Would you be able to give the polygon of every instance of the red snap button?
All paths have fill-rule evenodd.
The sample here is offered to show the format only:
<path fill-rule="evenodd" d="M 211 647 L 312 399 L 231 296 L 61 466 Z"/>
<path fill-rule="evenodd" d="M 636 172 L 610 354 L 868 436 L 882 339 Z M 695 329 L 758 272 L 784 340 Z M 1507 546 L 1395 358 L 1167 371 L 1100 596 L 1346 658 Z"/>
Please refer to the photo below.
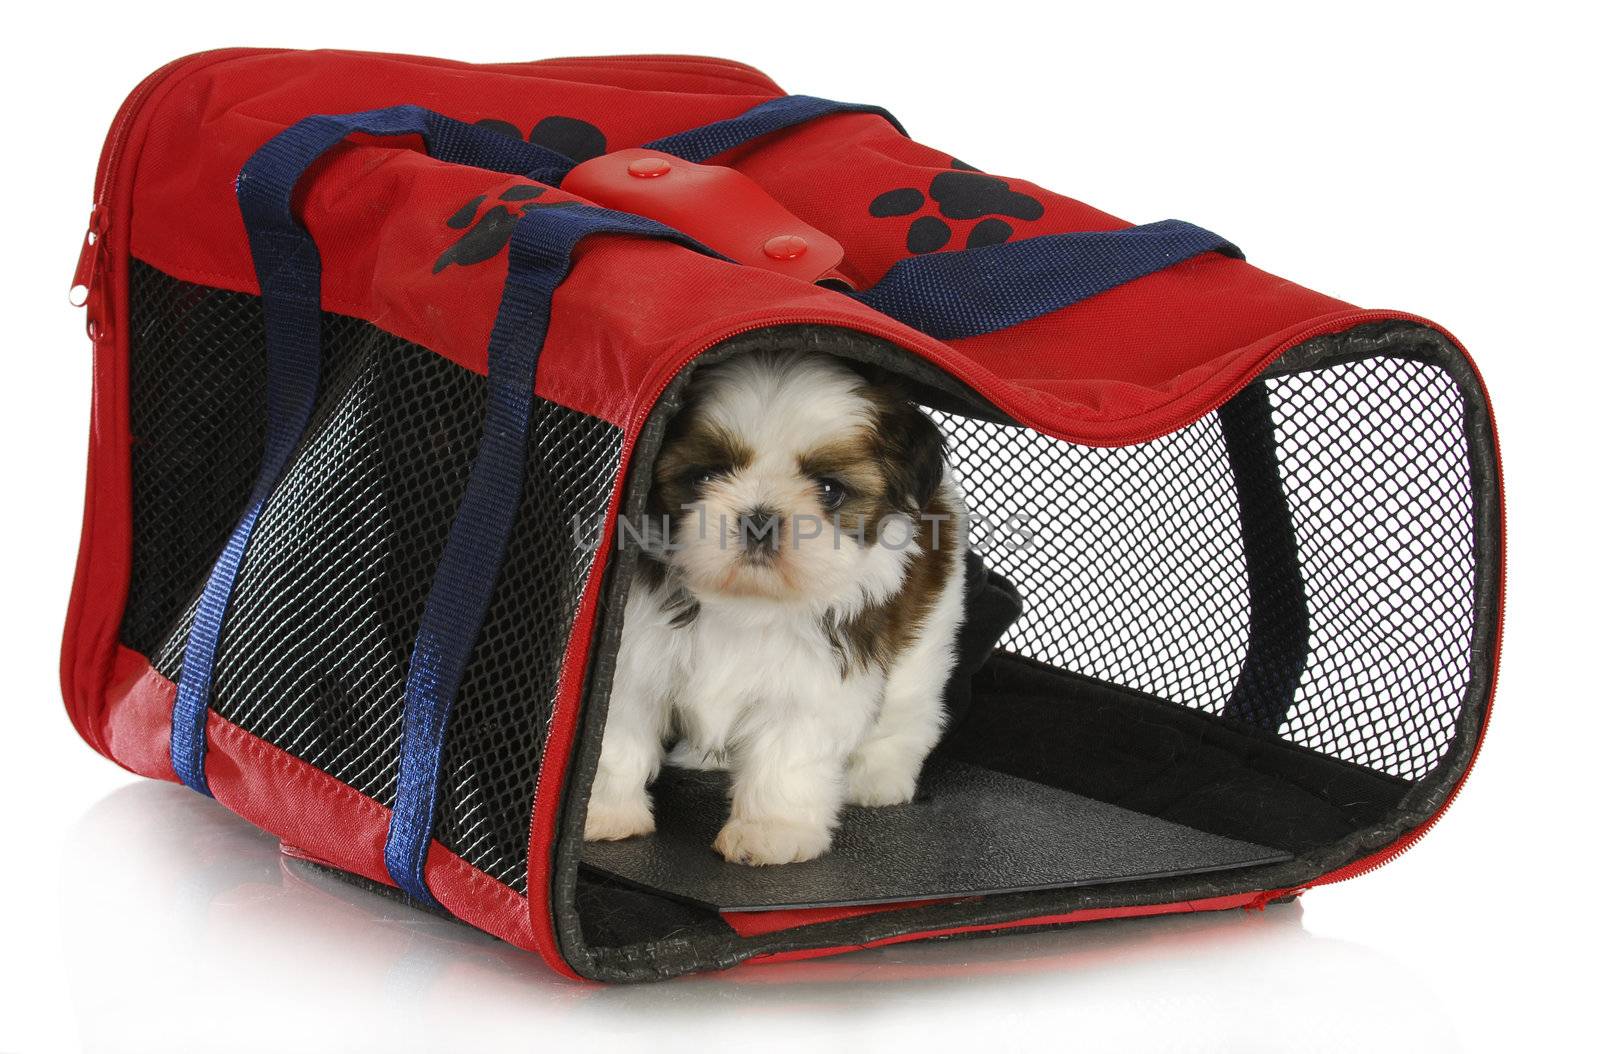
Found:
<path fill-rule="evenodd" d="M 775 260 L 790 260 L 795 259 L 805 254 L 809 246 L 803 237 L 796 235 L 778 235 L 765 242 L 763 250 L 766 255 Z"/>
<path fill-rule="evenodd" d="M 629 163 L 628 168 L 630 175 L 640 178 L 654 178 L 667 174 L 671 169 L 671 163 L 666 158 L 653 156 L 634 159 Z"/>

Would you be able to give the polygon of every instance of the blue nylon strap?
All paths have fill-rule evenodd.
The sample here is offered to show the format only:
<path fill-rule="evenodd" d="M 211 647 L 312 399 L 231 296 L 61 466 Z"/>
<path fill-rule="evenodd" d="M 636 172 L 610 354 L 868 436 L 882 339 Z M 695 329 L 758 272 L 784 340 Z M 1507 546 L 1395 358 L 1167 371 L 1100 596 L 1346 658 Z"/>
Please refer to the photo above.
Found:
<path fill-rule="evenodd" d="M 988 333 L 1034 319 L 1211 250 L 1242 258 L 1241 251 L 1220 236 L 1183 221 L 1167 220 L 1115 231 L 1054 234 L 976 248 L 907 258 L 895 264 L 875 286 L 855 295 L 861 303 L 943 341 Z"/>
<path fill-rule="evenodd" d="M 954 252 L 913 257 L 896 264 L 875 287 L 856 296 L 870 307 L 940 339 L 956 339 L 990 332 L 1036 318 L 1210 250 L 1241 257 L 1240 250 L 1218 235 L 1181 221 L 1169 220 L 1119 231 L 1058 234 Z M 769 100 L 735 117 L 655 140 L 646 146 L 699 164 L 764 135 L 836 113 L 873 113 L 886 119 L 904 135 L 904 129 L 890 112 L 878 107 L 795 95 Z"/>
<path fill-rule="evenodd" d="M 260 470 L 243 512 L 205 582 L 189 634 L 172 717 L 170 752 L 175 773 L 191 789 L 211 795 L 205 774 L 206 724 L 213 684 L 216 653 L 233 588 L 258 517 L 308 424 L 321 378 L 320 258 L 313 240 L 292 214 L 291 199 L 300 177 L 316 159 L 353 132 L 380 136 L 421 135 L 433 157 L 557 183 L 572 163 L 555 152 L 410 105 L 346 115 L 308 117 L 273 138 L 252 155 L 240 171 L 236 191 L 262 296 L 267 348 L 266 438 Z"/>
<path fill-rule="evenodd" d="M 667 239 L 709 255 L 717 255 L 679 232 L 644 217 L 587 206 L 529 211 L 512 231 L 507 279 L 489 344 L 487 401 L 481 443 L 424 608 L 408 671 L 398 783 L 385 846 L 386 869 L 399 888 L 422 903 L 436 904 L 423 874 L 434 823 L 442 749 L 453 703 L 483 623 L 522 497 L 527 440 L 537 368 L 548 328 L 552 297 L 572 266 L 572 253 L 580 241 L 593 235 L 614 234 Z"/>
<path fill-rule="evenodd" d="M 905 130 L 887 110 L 871 105 L 845 103 L 802 95 L 789 95 L 764 102 L 735 117 L 655 140 L 645 145 L 646 149 L 657 150 L 696 163 L 705 163 L 715 156 L 769 134 L 829 115 L 841 113 L 869 113 L 883 117 L 903 135 Z"/>
<path fill-rule="evenodd" d="M 1169 220 L 1119 231 L 1058 234 L 954 252 L 914 257 L 898 262 L 875 287 L 855 295 L 866 305 L 939 339 L 955 339 L 993 332 L 1046 314 L 1210 250 L 1241 257 L 1240 250 L 1219 236 L 1182 221 Z M 869 105 L 844 103 L 808 96 L 787 96 L 764 102 L 738 116 L 653 141 L 646 146 L 699 164 L 762 136 L 836 113 L 871 113 L 883 117 L 904 135 L 904 129 L 888 111 Z"/>

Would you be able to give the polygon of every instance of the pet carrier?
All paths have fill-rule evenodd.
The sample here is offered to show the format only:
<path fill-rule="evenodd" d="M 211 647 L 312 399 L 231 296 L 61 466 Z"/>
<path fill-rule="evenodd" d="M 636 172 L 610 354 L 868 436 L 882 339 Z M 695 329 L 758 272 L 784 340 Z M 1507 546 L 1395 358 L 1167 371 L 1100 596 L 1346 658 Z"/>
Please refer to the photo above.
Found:
<path fill-rule="evenodd" d="M 788 95 L 750 66 L 693 57 L 584 58 L 492 66 L 358 53 L 235 49 L 186 57 L 150 75 L 123 104 L 106 142 L 74 293 L 86 300 L 95 382 L 86 517 L 62 659 L 63 695 L 80 734 L 133 773 L 186 784 L 282 839 L 285 851 L 404 896 L 528 949 L 565 974 L 622 981 L 918 939 L 1174 912 L 1259 906 L 1376 868 L 1418 840 L 1455 796 L 1476 754 L 1489 712 L 1500 622 L 1502 516 L 1494 423 L 1475 367 L 1448 334 L 1414 315 L 1358 309 L 1252 268 L 1226 240 L 1176 220 L 1135 226 L 1021 179 L 994 176 L 910 139 L 885 110 Z M 585 846 L 581 833 L 636 552 L 617 544 L 617 518 L 641 510 L 657 449 L 694 369 L 757 349 L 828 353 L 898 377 L 938 421 L 975 516 L 959 662 L 945 695 L 953 717 L 910 805 L 846 811 L 833 852 L 808 863 L 758 869 L 723 863 L 707 846 L 726 806 L 714 778 L 668 770 L 655 789 L 660 829 L 649 838 Z"/>

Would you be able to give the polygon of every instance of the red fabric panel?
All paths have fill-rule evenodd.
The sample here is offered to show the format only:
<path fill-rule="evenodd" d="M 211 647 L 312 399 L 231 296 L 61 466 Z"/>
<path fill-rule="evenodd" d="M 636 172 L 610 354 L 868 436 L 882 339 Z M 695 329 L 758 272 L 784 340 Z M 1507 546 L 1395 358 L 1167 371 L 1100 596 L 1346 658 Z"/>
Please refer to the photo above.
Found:
<path fill-rule="evenodd" d="M 111 679 L 106 688 L 103 721 L 104 739 L 111 758 L 134 773 L 154 779 L 179 783 L 170 758 L 171 709 L 175 687 L 153 667 L 144 655 L 118 645 Z"/>
<path fill-rule="evenodd" d="M 578 409 L 623 422 L 648 401 L 656 376 L 728 334 L 780 319 L 865 328 L 945 366 L 1020 419 L 1051 434 L 1098 444 L 1125 444 L 1161 434 L 1198 417 L 1242 383 L 1283 335 L 1316 320 L 1348 315 L 1350 307 L 1230 259 L 1209 255 L 1026 325 L 950 347 L 885 321 L 841 295 L 706 259 L 674 245 L 631 244 L 588 251 L 603 263 L 578 267 L 558 298 L 540 389 Z M 549 115 L 577 116 L 601 129 L 613 150 L 740 112 L 771 92 L 770 83 L 722 63 L 671 60 L 673 74 L 620 62 L 482 67 L 351 53 L 273 53 L 241 56 L 172 75 L 138 148 L 131 248 L 142 259 L 180 277 L 232 289 L 255 289 L 231 182 L 246 157 L 272 134 L 304 115 L 416 101 L 468 121 L 493 117 L 525 130 Z M 460 233 L 443 222 L 479 192 L 492 195 L 514 180 L 439 164 L 416 154 L 414 142 L 346 146 L 312 175 L 303 213 L 324 254 L 326 306 L 364 318 L 480 371 L 505 265 L 504 254 L 481 265 L 432 267 Z M 722 159 L 747 173 L 801 218 L 839 239 L 848 253 L 842 270 L 868 285 L 905 254 L 907 218 L 870 216 L 871 199 L 890 188 L 930 192 L 935 176 L 950 174 L 950 155 L 907 140 L 874 115 L 837 115 L 757 143 Z M 1123 227 L 1124 221 L 1024 181 L 1008 180 L 1010 192 L 1027 194 L 1040 210 L 1039 219 L 1011 219 L 1017 236 Z M 635 84 L 641 76 L 658 80 L 649 92 L 596 82 L 605 76 Z"/>
<path fill-rule="evenodd" d="M 127 265 L 133 195 L 132 162 L 124 160 L 130 152 L 135 155 L 179 64 L 169 64 L 140 85 L 120 109 L 102 154 L 96 176 L 96 207 L 104 234 L 96 250 L 101 266 L 88 301 L 94 360 L 93 385 L 85 506 L 77 567 L 64 630 L 60 669 L 64 701 L 76 728 L 90 746 L 110 757 L 101 732 L 101 712 L 118 645 L 118 633 L 127 591 L 131 556 L 130 483 L 127 365 L 128 331 Z M 191 73 L 226 59 L 233 51 L 191 57 L 180 64 Z M 135 97 L 146 100 L 135 108 Z"/>
<path fill-rule="evenodd" d="M 541 119 L 552 116 L 578 116 L 602 128 L 610 146 L 632 145 L 694 125 L 733 116 L 779 91 L 751 70 L 742 79 L 708 74 L 710 60 L 664 61 L 636 66 L 614 61 L 575 65 L 561 62 L 476 66 L 439 60 L 345 52 L 274 52 L 242 56 L 174 73 L 161 99 L 145 104 L 154 110 L 145 141 L 130 149 L 136 160 L 121 163 L 137 187 L 134 253 L 160 266 L 161 258 L 182 261 L 193 276 L 210 275 L 212 284 L 235 289 L 255 289 L 232 182 L 246 159 L 271 136 L 308 114 L 349 112 L 408 103 L 423 105 L 469 122 L 485 119 L 507 121 L 526 134 Z M 415 216 L 370 208 L 361 215 L 369 231 L 397 216 L 415 221 L 430 217 L 448 236 L 441 223 L 466 197 Z M 323 246 L 324 265 L 337 270 L 338 256 Z M 599 81 L 608 72 L 629 86 Z"/>
<path fill-rule="evenodd" d="M 383 849 L 391 811 L 316 768 L 212 713 L 207 727 L 206 775 L 217 801 L 237 815 L 329 865 L 386 885 L 393 885 L 384 866 Z M 167 755 L 175 685 L 150 667 L 144 656 L 119 647 L 113 685 L 106 698 L 106 738 L 118 762 L 143 776 L 176 781 Z M 524 949 L 537 950 L 529 924 L 528 899 L 475 869 L 435 841 L 426 865 L 429 887 L 448 910 L 470 924 Z M 551 967 L 570 977 L 576 976 L 560 957 L 545 956 Z"/>

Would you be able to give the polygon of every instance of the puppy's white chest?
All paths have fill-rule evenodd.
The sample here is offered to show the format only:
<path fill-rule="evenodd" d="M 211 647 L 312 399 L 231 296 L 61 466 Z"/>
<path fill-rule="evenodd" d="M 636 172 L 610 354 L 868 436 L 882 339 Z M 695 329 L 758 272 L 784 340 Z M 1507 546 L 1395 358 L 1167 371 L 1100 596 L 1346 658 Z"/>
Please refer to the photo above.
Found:
<path fill-rule="evenodd" d="M 721 754 L 735 736 L 758 734 L 761 728 L 781 716 L 797 717 L 797 712 L 823 711 L 843 703 L 844 687 L 839 661 L 822 629 L 809 617 L 753 619 L 706 609 L 684 632 L 688 638 L 684 680 L 675 698 L 680 730 L 698 751 Z"/>
<path fill-rule="evenodd" d="M 812 619 L 777 617 L 759 621 L 704 609 L 690 628 L 689 693 L 748 704 L 766 698 L 784 698 L 820 685 L 837 684 L 840 679 L 838 660 L 821 630 Z"/>

